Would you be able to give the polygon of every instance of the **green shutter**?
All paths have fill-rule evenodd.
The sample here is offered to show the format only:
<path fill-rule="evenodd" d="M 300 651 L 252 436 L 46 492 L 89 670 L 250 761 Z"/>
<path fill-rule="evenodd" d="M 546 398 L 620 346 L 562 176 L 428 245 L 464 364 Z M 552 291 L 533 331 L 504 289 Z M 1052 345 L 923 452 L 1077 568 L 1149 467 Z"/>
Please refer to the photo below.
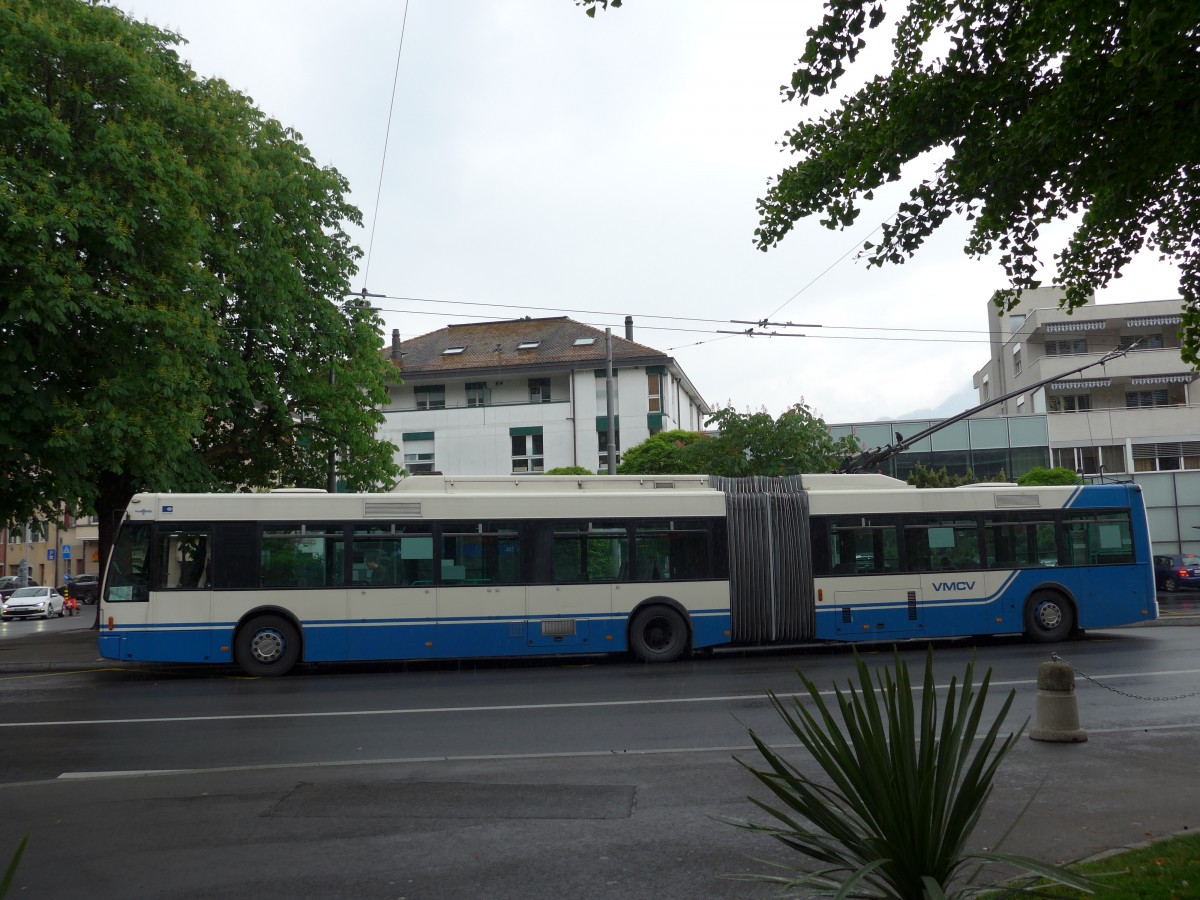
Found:
<path fill-rule="evenodd" d="M 430 431 L 431 432 L 415 432 L 403 433 L 402 438 L 406 441 L 434 440 L 434 432 Z"/>
<path fill-rule="evenodd" d="M 663 413 L 648 413 L 647 420 L 648 428 L 652 431 L 656 429 L 661 430 L 662 428 Z"/>
<path fill-rule="evenodd" d="M 649 374 L 657 374 L 665 376 L 667 374 L 667 370 L 665 366 L 646 366 L 645 371 Z"/>
<path fill-rule="evenodd" d="M 596 416 L 596 430 L 599 432 L 607 432 L 608 426 L 608 420 L 607 415 Z M 619 415 L 614 415 L 614 429 L 619 431 Z"/>
<path fill-rule="evenodd" d="M 543 426 L 529 426 L 527 427 L 513 427 L 509 429 L 510 437 L 514 436 L 539 435 L 543 434 Z"/>

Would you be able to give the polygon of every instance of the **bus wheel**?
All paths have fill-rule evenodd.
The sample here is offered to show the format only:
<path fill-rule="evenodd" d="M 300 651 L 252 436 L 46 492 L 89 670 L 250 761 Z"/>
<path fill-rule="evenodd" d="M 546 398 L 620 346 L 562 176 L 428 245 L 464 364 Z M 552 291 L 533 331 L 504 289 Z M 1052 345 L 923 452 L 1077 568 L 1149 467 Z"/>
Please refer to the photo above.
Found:
<path fill-rule="evenodd" d="M 634 654 L 641 662 L 670 662 L 679 658 L 687 647 L 689 638 L 687 625 L 683 617 L 675 610 L 664 606 L 652 606 L 639 611 L 633 619 L 630 628 L 629 644 Z"/>
<path fill-rule="evenodd" d="M 246 673 L 253 676 L 274 676 L 286 674 L 298 661 L 300 653 L 299 635 L 294 627 L 284 618 L 274 615 L 264 615 L 252 619 L 243 625 L 239 631 L 235 643 L 235 660 Z"/>
<path fill-rule="evenodd" d="M 1030 597 L 1026 604 L 1025 615 L 1025 631 L 1030 640 L 1040 643 L 1050 643 L 1065 640 L 1075 628 L 1075 617 L 1073 606 L 1058 593 L 1046 591 L 1037 593 Z"/>

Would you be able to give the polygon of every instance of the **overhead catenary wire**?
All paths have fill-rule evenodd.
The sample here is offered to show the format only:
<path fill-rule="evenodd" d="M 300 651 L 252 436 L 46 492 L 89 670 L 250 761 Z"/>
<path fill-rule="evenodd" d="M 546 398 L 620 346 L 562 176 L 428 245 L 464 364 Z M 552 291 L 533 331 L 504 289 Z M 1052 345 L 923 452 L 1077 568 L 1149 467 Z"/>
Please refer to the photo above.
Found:
<path fill-rule="evenodd" d="M 370 232 L 368 236 L 368 248 L 364 264 L 363 284 L 362 293 L 366 295 L 380 203 L 394 108 L 401 57 L 404 42 L 409 2 L 405 0 L 399 43 L 396 59 L 386 127 L 374 208 Z"/>

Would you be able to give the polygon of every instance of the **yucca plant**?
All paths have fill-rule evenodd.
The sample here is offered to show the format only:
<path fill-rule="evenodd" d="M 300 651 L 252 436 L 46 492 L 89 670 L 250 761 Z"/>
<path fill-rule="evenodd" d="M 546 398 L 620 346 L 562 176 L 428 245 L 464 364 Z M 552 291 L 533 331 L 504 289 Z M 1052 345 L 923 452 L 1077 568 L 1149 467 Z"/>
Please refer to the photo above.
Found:
<path fill-rule="evenodd" d="M 733 822 L 740 827 L 772 837 L 807 858 L 776 866 L 781 873 L 744 876 L 847 900 L 934 900 L 969 897 L 987 891 L 1000 891 L 995 896 L 1043 896 L 1033 885 L 1036 876 L 1090 892 L 1093 882 L 1058 867 L 999 851 L 967 853 L 965 848 L 991 793 L 997 768 L 1019 739 L 1024 726 L 1001 740 L 1000 732 L 1016 693 L 1011 691 L 994 721 L 981 737 L 980 732 L 991 669 L 975 690 L 972 663 L 967 667 L 960 688 L 952 678 L 940 722 L 931 650 L 927 656 L 918 717 L 907 665 L 895 654 L 895 676 L 885 666 L 874 681 L 864 661 L 855 653 L 858 686 L 851 679 L 846 692 L 834 687 L 840 723 L 810 679 L 798 672 L 805 691 L 786 702 L 769 691 L 772 705 L 829 781 L 817 780 L 786 760 L 751 730 L 749 735 L 768 766 L 763 770 L 738 759 L 783 805 L 750 798 L 774 823 Z M 1029 878 L 999 886 L 979 883 L 984 870 L 996 875 L 995 865 L 1014 867 Z"/>
<path fill-rule="evenodd" d="M 4 898 L 7 894 L 15 877 L 16 871 L 28 842 L 28 835 L 25 835 L 21 840 L 16 851 L 9 864 L 2 878 L 0 878 L 0 898 Z"/>

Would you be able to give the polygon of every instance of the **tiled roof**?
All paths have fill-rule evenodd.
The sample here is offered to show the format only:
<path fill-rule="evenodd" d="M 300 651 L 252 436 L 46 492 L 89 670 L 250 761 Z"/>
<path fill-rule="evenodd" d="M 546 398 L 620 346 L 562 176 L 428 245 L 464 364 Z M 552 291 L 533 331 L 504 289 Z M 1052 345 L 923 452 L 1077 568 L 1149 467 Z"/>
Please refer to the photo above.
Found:
<path fill-rule="evenodd" d="M 562 317 L 527 319 L 453 325 L 400 343 L 401 359 L 392 361 L 407 376 L 435 375 L 441 373 L 459 375 L 472 370 L 502 371 L 515 369 L 603 368 L 605 363 L 605 331 Z M 630 365 L 665 365 L 672 360 L 667 354 L 614 334 L 612 338 L 614 364 Z M 391 359 L 392 348 L 388 344 L 382 352 Z M 590 345 L 578 341 L 592 339 Z M 460 352 L 445 353 L 460 347 Z"/>

